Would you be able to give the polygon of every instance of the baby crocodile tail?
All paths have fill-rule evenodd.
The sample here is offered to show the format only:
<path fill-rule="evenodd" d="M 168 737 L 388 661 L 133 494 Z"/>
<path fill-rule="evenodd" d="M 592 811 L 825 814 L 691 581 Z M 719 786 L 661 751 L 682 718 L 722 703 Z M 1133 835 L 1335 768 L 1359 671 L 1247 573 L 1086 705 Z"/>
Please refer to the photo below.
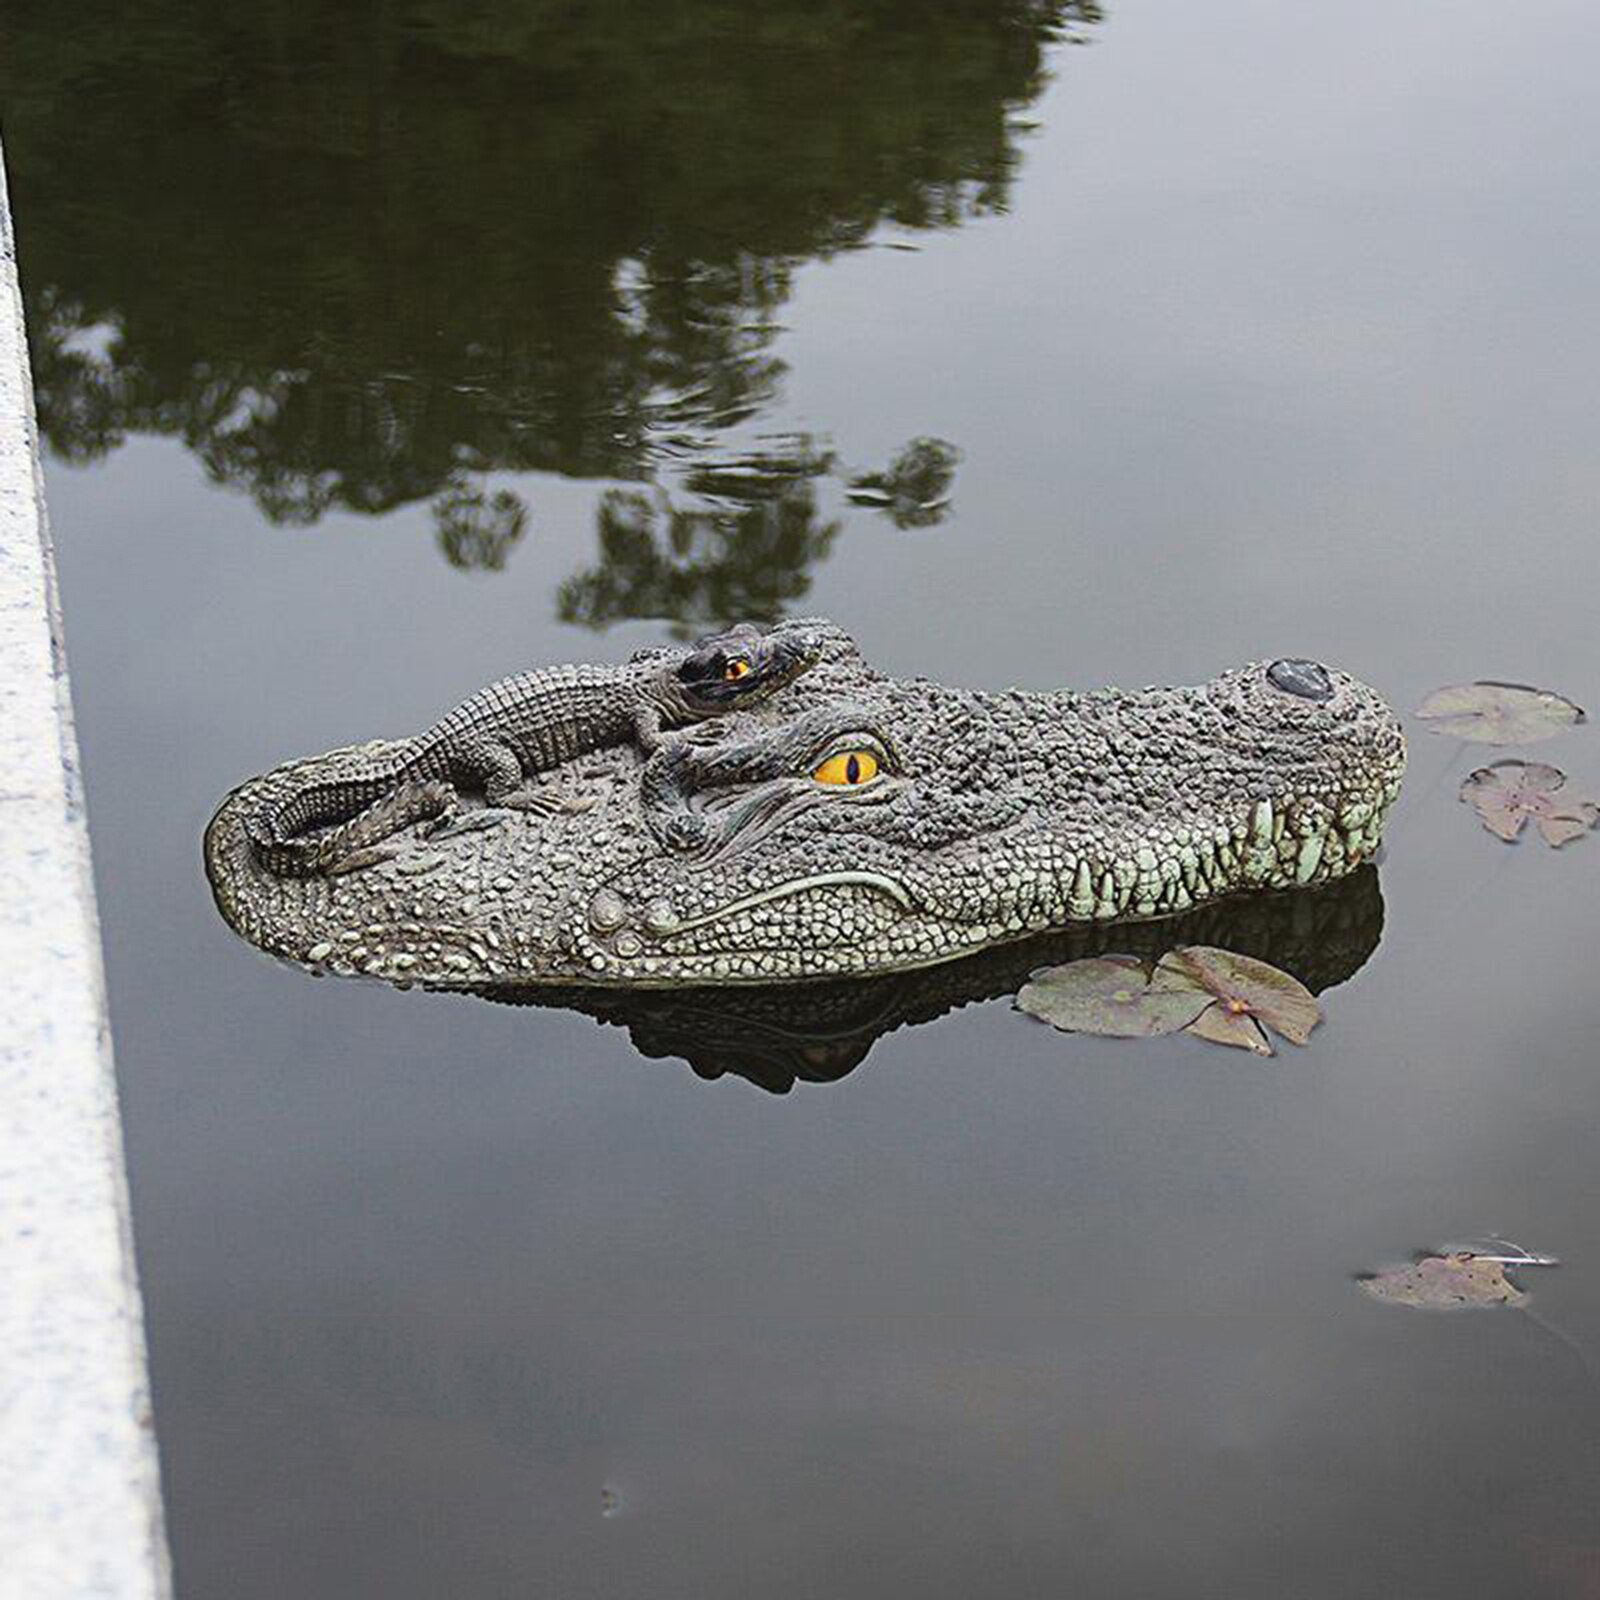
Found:
<path fill-rule="evenodd" d="M 440 814 L 449 802 L 449 789 L 440 783 L 410 782 L 419 752 L 414 748 L 399 758 L 339 780 L 308 784 L 286 797 L 269 802 L 248 819 L 247 828 L 252 846 L 264 866 L 274 873 L 292 876 L 313 876 L 358 849 L 420 820 Z"/>

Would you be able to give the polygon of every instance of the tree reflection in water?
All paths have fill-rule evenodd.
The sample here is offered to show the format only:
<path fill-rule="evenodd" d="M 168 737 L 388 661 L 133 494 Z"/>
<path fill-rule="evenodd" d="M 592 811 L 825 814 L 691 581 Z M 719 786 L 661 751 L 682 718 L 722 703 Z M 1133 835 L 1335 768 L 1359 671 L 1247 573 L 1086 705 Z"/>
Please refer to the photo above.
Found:
<path fill-rule="evenodd" d="M 819 520 L 815 479 L 831 470 L 834 457 L 801 438 L 788 455 L 774 453 L 695 468 L 683 478 L 693 503 L 677 505 L 664 487 L 648 492 L 607 490 L 598 509 L 599 563 L 562 583 L 557 602 L 559 619 L 596 628 L 633 616 L 671 618 L 680 637 L 690 635 L 720 618 L 772 621 L 808 591 L 810 569 L 826 557 L 841 523 Z"/>
<path fill-rule="evenodd" d="M 1095 0 L 872 0 L 573 7 L 551 0 L 488 0 L 469 8 L 412 0 L 240 8 L 152 0 L 133 31 L 109 0 L 83 0 L 68 30 L 45 0 L 16 0 L 0 70 L 42 434 L 59 460 L 91 462 L 136 433 L 180 438 L 217 482 L 246 490 L 272 522 L 311 524 L 332 508 L 371 514 L 432 501 L 442 550 L 455 565 L 498 568 L 523 530 L 525 513 L 508 491 L 481 487 L 492 471 L 679 484 L 603 497 L 599 565 L 563 587 L 562 614 L 597 625 L 627 615 L 771 615 L 802 594 L 839 528 L 818 518 L 814 472 L 747 470 L 737 486 L 704 472 L 727 438 L 773 403 L 785 370 L 773 347 L 797 267 L 867 243 L 878 229 L 947 229 L 1004 206 L 1016 165 L 1017 115 L 1042 89 L 1046 48 L 1099 20 Z"/>
<path fill-rule="evenodd" d="M 947 513 L 950 503 L 950 491 L 961 452 L 944 440 L 924 437 L 912 440 L 882 472 L 860 474 L 850 479 L 849 500 L 880 510 L 901 530 L 936 526 Z"/>

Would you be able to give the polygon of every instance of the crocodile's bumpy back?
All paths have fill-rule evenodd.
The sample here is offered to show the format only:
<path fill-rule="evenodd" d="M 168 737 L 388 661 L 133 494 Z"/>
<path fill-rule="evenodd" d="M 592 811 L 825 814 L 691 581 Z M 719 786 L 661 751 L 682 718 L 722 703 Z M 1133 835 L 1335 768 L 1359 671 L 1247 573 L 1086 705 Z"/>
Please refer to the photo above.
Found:
<path fill-rule="evenodd" d="M 247 818 L 309 783 L 331 782 L 398 753 L 392 746 L 333 753 L 252 779 L 224 803 L 207 834 L 207 860 L 220 908 L 237 931 L 272 953 L 329 970 L 455 987 L 552 983 L 646 986 L 767 983 L 907 970 L 1075 923 L 1163 917 L 1231 895 L 1330 883 L 1372 857 L 1405 766 L 1397 719 L 1374 691 L 1340 671 L 1292 659 L 1235 668 L 1194 687 L 1081 693 L 974 692 L 876 672 L 838 628 L 812 623 L 822 640 L 820 662 L 757 708 L 727 716 L 714 739 L 682 746 L 652 766 L 630 748 L 592 778 L 567 763 L 588 809 L 563 815 L 519 814 L 441 841 L 401 832 L 393 859 L 336 879 L 279 877 L 251 850 Z"/>

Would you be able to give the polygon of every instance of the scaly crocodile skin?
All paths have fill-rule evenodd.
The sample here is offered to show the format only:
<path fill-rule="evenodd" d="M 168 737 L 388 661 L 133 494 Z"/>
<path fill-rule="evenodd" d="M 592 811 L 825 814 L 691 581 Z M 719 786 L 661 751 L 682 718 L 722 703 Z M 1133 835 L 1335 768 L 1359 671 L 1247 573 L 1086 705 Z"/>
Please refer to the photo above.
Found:
<path fill-rule="evenodd" d="M 646 651 L 624 665 L 559 666 L 500 679 L 456 706 L 419 738 L 395 745 L 366 765 L 308 781 L 286 796 L 275 796 L 252 813 L 247 824 L 258 860 L 277 874 L 335 873 L 373 863 L 380 843 L 419 822 L 436 821 L 458 810 L 457 785 L 477 786 L 493 807 L 560 809 L 564 799 L 528 782 L 600 750 L 632 740 L 646 756 L 661 748 L 663 731 L 721 716 L 764 699 L 815 663 L 821 638 L 790 624 L 765 633 L 749 624 L 700 640 L 693 649 Z M 737 658 L 740 676 L 724 676 L 724 666 Z"/>
<path fill-rule="evenodd" d="M 415 828 L 395 838 L 396 857 L 339 878 L 277 876 L 252 851 L 246 819 L 301 788 L 392 757 L 395 746 L 367 746 L 292 764 L 247 783 L 225 801 L 207 832 L 207 860 L 220 910 L 238 932 L 268 952 L 330 971 L 452 987 L 560 982 L 638 986 L 770 983 L 912 969 L 1073 923 L 1167 916 L 1230 894 L 1329 883 L 1372 857 L 1404 770 L 1405 746 L 1396 718 L 1375 692 L 1343 673 L 1300 661 L 1246 665 L 1189 688 L 988 693 L 887 676 L 870 667 L 841 630 L 811 621 L 821 660 L 759 707 L 718 721 L 715 739 L 672 748 L 650 761 L 626 745 L 605 770 L 586 777 L 582 757 L 566 767 L 591 804 L 578 814 L 507 813 L 492 825 L 431 841 Z M 875 751 L 880 773 L 857 788 L 818 783 L 810 774 L 845 749 Z"/>

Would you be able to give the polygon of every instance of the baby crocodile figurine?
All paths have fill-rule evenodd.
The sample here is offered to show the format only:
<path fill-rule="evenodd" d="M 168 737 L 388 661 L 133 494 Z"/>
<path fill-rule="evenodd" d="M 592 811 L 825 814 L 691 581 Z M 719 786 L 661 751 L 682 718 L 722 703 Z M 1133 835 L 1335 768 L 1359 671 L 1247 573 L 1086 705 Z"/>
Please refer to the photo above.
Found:
<path fill-rule="evenodd" d="M 382 842 L 421 822 L 431 822 L 433 837 L 496 820 L 493 811 L 581 809 L 582 799 L 555 794 L 531 781 L 593 753 L 630 742 L 646 757 L 667 749 L 666 732 L 756 704 L 806 671 L 820 655 L 821 636 L 801 625 L 781 626 L 769 632 L 745 624 L 700 640 L 691 650 L 644 650 L 622 666 L 559 666 L 505 677 L 462 701 L 417 739 L 401 742 L 383 759 L 323 781 L 312 781 L 253 810 L 246 825 L 258 859 L 270 872 L 292 876 L 337 875 L 383 860 Z M 458 818 L 458 786 L 480 790 L 492 811 Z"/>
<path fill-rule="evenodd" d="M 384 786 L 424 769 L 414 742 L 331 752 L 252 778 L 223 803 L 207 832 L 206 861 L 220 910 L 234 928 L 262 949 L 325 971 L 443 987 L 597 984 L 627 988 L 791 982 L 911 970 L 1056 929 L 1173 916 L 1230 896 L 1313 888 L 1348 876 L 1373 856 L 1401 782 L 1406 750 L 1397 717 L 1374 690 L 1334 667 L 1294 658 L 1249 663 L 1181 688 L 985 692 L 885 673 L 870 664 L 843 630 L 814 620 L 792 626 L 821 646 L 815 665 L 763 664 L 749 635 L 735 636 L 756 672 L 773 672 L 778 692 L 741 698 L 731 716 L 646 754 L 627 716 L 613 710 L 604 774 L 575 752 L 595 742 L 556 732 L 577 681 L 612 683 L 608 707 L 626 699 L 615 668 L 531 680 L 569 686 L 527 719 L 520 756 L 487 782 L 485 763 L 445 771 L 483 784 L 493 805 L 534 769 L 580 788 L 586 807 L 495 812 L 495 826 L 443 834 L 409 826 L 389 838 L 394 857 L 337 877 L 277 872 L 254 841 L 266 817 L 288 832 L 370 800 L 372 783 L 334 804 L 301 797 L 331 793 L 383 757 Z M 721 707 L 729 644 L 719 644 L 725 667 L 689 678 Z M 463 795 L 463 824 L 482 802 Z"/>

